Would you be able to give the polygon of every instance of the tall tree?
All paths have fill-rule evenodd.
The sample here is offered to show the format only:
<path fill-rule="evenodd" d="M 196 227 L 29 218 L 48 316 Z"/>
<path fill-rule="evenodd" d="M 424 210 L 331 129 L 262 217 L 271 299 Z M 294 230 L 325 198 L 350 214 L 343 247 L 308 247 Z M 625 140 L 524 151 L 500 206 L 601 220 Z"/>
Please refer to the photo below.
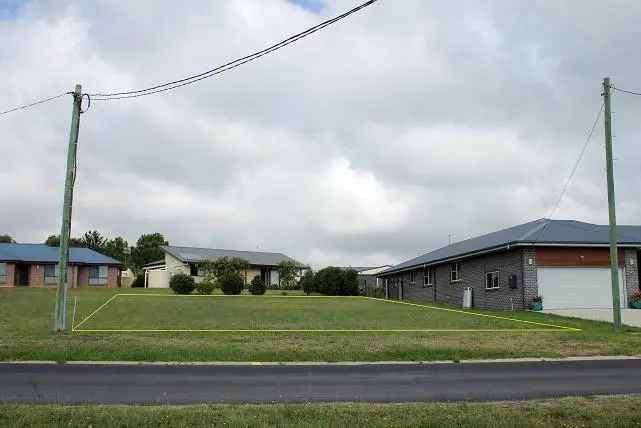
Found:
<path fill-rule="evenodd" d="M 284 260 L 279 263 L 277 267 L 279 274 L 280 288 L 289 289 L 294 289 L 298 287 L 296 279 L 296 275 L 299 268 L 298 264 L 296 262 Z"/>
<path fill-rule="evenodd" d="M 89 231 L 84 234 L 82 238 L 85 247 L 90 248 L 96 251 L 100 252 L 104 252 L 105 246 L 107 242 L 106 238 L 105 238 L 96 230 L 92 230 L 94 231 Z"/>
<path fill-rule="evenodd" d="M 60 243 L 60 235 L 51 235 L 45 240 L 44 244 L 53 247 L 59 247 Z M 75 238 L 71 237 L 69 241 L 69 247 L 85 247 L 84 239 L 79 238 Z"/>
<path fill-rule="evenodd" d="M 129 247 L 128 243 L 124 238 L 120 237 L 116 237 L 106 242 L 103 248 L 103 253 L 115 259 L 128 264 L 129 260 L 127 260 L 127 252 Z"/>
<path fill-rule="evenodd" d="M 2 234 L 4 235 L 0 235 L 0 243 L 14 243 L 16 242 L 11 236 L 7 234 Z"/>
<path fill-rule="evenodd" d="M 141 235 L 132 251 L 132 263 L 138 268 L 140 268 L 146 264 L 158 260 L 163 259 L 164 255 L 161 246 L 169 244 L 161 233 L 154 233 L 150 234 L 145 234 Z"/>

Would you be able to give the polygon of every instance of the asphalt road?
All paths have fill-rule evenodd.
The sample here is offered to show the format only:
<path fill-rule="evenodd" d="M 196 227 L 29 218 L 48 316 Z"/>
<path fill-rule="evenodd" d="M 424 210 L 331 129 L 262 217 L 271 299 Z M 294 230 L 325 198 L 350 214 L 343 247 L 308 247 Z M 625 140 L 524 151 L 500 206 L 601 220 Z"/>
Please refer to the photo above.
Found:
<path fill-rule="evenodd" d="M 641 360 L 609 360 L 602 361 L 487 363 L 404 365 L 249 366 L 93 365 L 56 365 L 0 363 L 0 402 L 54 403 L 151 404 L 225 403 L 316 402 L 358 401 L 385 402 L 471 401 L 516 400 L 562 396 L 641 393 Z"/>

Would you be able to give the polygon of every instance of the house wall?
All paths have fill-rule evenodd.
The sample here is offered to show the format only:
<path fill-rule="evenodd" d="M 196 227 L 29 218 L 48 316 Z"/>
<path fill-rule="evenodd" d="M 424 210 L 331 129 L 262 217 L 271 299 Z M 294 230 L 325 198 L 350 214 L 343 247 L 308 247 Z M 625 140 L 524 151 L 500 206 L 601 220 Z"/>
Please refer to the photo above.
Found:
<path fill-rule="evenodd" d="M 524 262 L 526 258 L 522 249 L 517 249 L 461 260 L 460 271 L 460 281 L 450 282 L 450 263 L 432 266 L 434 273 L 433 286 L 425 286 L 424 281 L 424 272 L 422 267 L 415 269 L 415 282 L 411 284 L 409 271 L 387 276 L 388 284 L 395 282 L 402 285 L 403 298 L 418 298 L 426 300 L 446 303 L 458 306 L 462 305 L 464 288 L 469 287 L 473 288 L 473 306 L 479 308 L 502 309 L 525 309 L 536 292 L 536 282 L 532 283 L 532 277 L 536 281 L 536 268 L 529 267 L 526 277 Z M 499 289 L 487 290 L 485 282 L 486 273 L 499 270 Z M 517 281 L 515 290 L 510 288 L 508 283 L 510 275 L 516 275 Z M 524 288 L 524 277 L 528 279 L 527 292 Z M 396 289 L 391 294 L 396 296 Z"/>
<path fill-rule="evenodd" d="M 188 264 L 184 263 L 175 257 L 170 254 L 165 252 L 165 263 L 170 277 L 177 273 L 181 273 L 189 275 L 190 273 L 190 268 Z"/>
<path fill-rule="evenodd" d="M 246 270 L 245 281 L 245 285 L 250 284 L 254 277 L 259 276 L 260 278 L 261 272 L 261 267 L 252 266 Z"/>
<path fill-rule="evenodd" d="M 15 282 L 15 265 L 12 263 L 5 263 L 5 267 L 6 279 L 4 282 L 0 283 L 0 287 L 13 287 Z"/>
<path fill-rule="evenodd" d="M 89 285 L 89 267 L 85 266 L 78 266 L 77 269 L 77 274 L 76 286 L 79 287 L 84 287 Z"/>
<path fill-rule="evenodd" d="M 111 265 L 108 269 L 108 279 L 107 286 L 111 288 L 115 288 L 119 287 L 120 269 L 119 267 L 111 267 Z"/>
<path fill-rule="evenodd" d="M 44 287 L 44 265 L 36 264 L 31 264 L 29 268 L 29 286 L 34 287 Z"/>
<path fill-rule="evenodd" d="M 636 292 L 640 291 L 639 280 L 639 269 L 638 264 L 637 249 L 628 248 L 622 251 L 620 249 L 619 253 L 623 252 L 623 255 L 625 263 L 624 273 L 625 277 L 626 292 L 628 299 L 627 301 L 629 302 L 629 298 Z"/>

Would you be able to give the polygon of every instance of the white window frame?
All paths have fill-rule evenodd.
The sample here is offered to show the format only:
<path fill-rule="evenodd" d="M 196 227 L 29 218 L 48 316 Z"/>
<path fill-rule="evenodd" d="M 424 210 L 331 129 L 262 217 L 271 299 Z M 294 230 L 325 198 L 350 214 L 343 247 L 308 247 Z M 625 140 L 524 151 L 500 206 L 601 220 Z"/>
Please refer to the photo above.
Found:
<path fill-rule="evenodd" d="M 450 264 L 450 282 L 454 283 L 455 282 L 460 282 L 461 280 L 461 262 L 454 262 Z M 456 274 L 454 279 L 453 274 Z"/>
<path fill-rule="evenodd" d="M 98 266 L 91 266 L 89 273 L 89 285 L 95 286 L 106 285 L 108 284 L 108 273 L 109 267 L 105 265 Z M 98 272 L 98 277 L 92 277 L 92 272 L 93 274 L 95 268 Z"/>
<path fill-rule="evenodd" d="M 497 270 L 493 271 L 489 271 L 485 273 L 485 283 L 486 281 L 485 288 L 487 290 L 495 290 L 500 288 L 500 272 Z M 488 280 L 490 277 L 491 274 L 491 280 L 492 284 L 490 284 Z"/>
<path fill-rule="evenodd" d="M 416 275 L 414 274 L 417 273 L 413 270 L 409 271 L 409 284 L 414 284 L 416 283 L 415 278 Z"/>
<path fill-rule="evenodd" d="M 44 268 L 43 277 L 44 275 L 44 281 L 45 285 L 50 285 L 57 284 L 57 282 L 59 274 L 59 265 L 57 264 L 55 265 L 45 265 Z M 50 266 L 54 266 L 54 275 L 53 277 L 49 276 L 47 276 L 47 267 L 49 267 Z"/>
<path fill-rule="evenodd" d="M 429 287 L 434 285 L 434 271 L 432 267 L 425 267 L 424 270 L 424 288 Z"/>
<path fill-rule="evenodd" d="M 6 263 L 0 263 L 0 284 L 5 284 L 7 280 L 6 265 Z"/>

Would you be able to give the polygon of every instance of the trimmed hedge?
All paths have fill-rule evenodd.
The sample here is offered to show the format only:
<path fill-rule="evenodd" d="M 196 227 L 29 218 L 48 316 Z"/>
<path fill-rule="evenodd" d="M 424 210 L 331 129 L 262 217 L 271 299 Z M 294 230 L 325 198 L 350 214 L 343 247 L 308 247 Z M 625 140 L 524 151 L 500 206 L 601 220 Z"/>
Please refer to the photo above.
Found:
<path fill-rule="evenodd" d="M 218 284 L 224 294 L 229 295 L 240 295 L 244 287 L 244 280 L 242 275 L 238 273 L 234 272 L 226 272 L 218 278 Z"/>

